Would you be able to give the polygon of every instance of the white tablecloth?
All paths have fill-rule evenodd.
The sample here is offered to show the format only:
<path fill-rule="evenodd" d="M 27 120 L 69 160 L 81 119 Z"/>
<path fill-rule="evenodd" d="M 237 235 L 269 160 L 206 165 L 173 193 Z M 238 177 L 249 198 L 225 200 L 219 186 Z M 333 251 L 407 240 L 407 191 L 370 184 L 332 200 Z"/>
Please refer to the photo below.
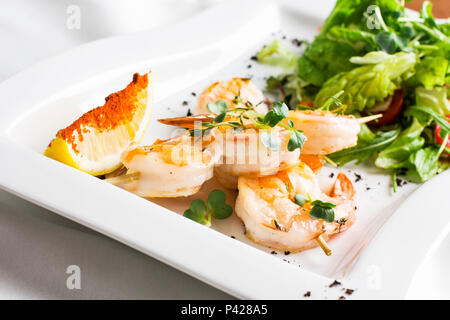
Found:
<path fill-rule="evenodd" d="M 0 299 L 93 298 L 123 298 L 212 299 L 231 298 L 227 295 L 156 260 L 48 211 L 0 190 Z M 0 0 L 0 82 L 38 61 L 83 43 L 101 38 L 169 24 L 197 13 L 216 1 L 208 0 L 5 0 Z M 450 268 L 450 237 L 448 237 L 436 254 L 423 267 L 414 286 L 412 297 L 450 298 L 450 278 L 447 273 Z M 65 272 L 70 265 L 79 265 L 81 273 L 81 289 L 69 290 L 65 284 L 69 275 Z"/>

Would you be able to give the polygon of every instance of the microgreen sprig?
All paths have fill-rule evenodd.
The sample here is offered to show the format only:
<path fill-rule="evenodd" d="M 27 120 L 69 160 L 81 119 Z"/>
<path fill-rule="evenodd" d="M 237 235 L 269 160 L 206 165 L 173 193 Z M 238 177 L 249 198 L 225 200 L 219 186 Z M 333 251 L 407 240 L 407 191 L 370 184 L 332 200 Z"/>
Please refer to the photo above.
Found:
<path fill-rule="evenodd" d="M 324 202 L 320 200 L 313 201 L 308 193 L 308 198 L 300 194 L 296 194 L 294 197 L 294 201 L 297 205 L 302 206 L 306 203 L 310 203 L 312 207 L 308 215 L 313 219 L 321 219 L 327 222 L 333 222 L 335 218 L 335 214 L 333 208 L 337 206 L 328 202 Z"/>
<path fill-rule="evenodd" d="M 288 124 L 280 122 L 288 117 L 288 113 L 289 109 L 285 103 L 279 102 L 273 103 L 272 109 L 264 115 L 259 114 L 253 110 L 262 102 L 255 105 L 248 101 L 244 102 L 240 96 L 236 96 L 232 103 L 241 105 L 230 110 L 227 102 L 223 100 L 219 100 L 214 103 L 208 103 L 207 106 L 210 111 L 219 115 L 211 122 L 202 122 L 202 129 L 194 129 L 190 130 L 191 136 L 207 134 L 207 130 L 217 127 L 224 127 L 229 126 L 236 130 L 243 130 L 249 128 L 243 120 L 250 120 L 256 128 L 263 130 L 260 136 L 261 143 L 268 148 L 274 151 L 278 151 L 281 144 L 279 138 L 271 134 L 270 129 L 278 125 L 290 130 L 290 139 L 288 143 L 288 150 L 292 152 L 298 148 L 301 150 L 306 139 L 301 130 L 296 130 L 292 121 L 288 120 Z M 227 114 L 238 118 L 238 121 L 225 121 Z"/>
<path fill-rule="evenodd" d="M 189 209 L 185 210 L 184 216 L 192 220 L 205 225 L 210 228 L 211 225 L 211 218 L 213 217 L 216 219 L 225 219 L 231 216 L 233 211 L 232 207 L 226 203 L 226 196 L 224 192 L 216 189 L 212 191 L 209 195 L 206 203 L 201 199 L 196 199 L 192 201 Z"/>

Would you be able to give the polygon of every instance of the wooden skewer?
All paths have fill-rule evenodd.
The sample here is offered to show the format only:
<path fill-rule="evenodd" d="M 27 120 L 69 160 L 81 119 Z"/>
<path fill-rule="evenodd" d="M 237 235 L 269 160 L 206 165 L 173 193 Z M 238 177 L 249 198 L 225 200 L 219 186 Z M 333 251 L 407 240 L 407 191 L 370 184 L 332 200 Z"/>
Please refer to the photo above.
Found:
<path fill-rule="evenodd" d="M 140 173 L 138 172 L 134 172 L 136 173 L 132 173 L 119 176 L 105 179 L 103 180 L 114 185 L 116 185 L 128 183 L 133 181 L 139 179 Z"/>
<path fill-rule="evenodd" d="M 357 121 L 361 124 L 369 122 L 382 117 L 384 115 L 380 114 L 375 114 L 377 115 L 373 115 L 360 118 L 357 118 Z"/>
<path fill-rule="evenodd" d="M 326 155 L 322 157 L 325 159 L 326 163 L 327 162 L 333 166 L 334 167 L 338 167 L 338 165 L 328 157 Z"/>
<path fill-rule="evenodd" d="M 202 114 L 198 115 L 191 116 L 172 118 L 158 119 L 158 122 L 163 123 L 161 124 L 176 126 L 188 129 L 194 129 L 195 122 L 211 122 L 215 119 L 217 115 L 211 114 Z"/>
<path fill-rule="evenodd" d="M 322 235 L 321 235 L 316 238 L 316 241 L 327 256 L 330 256 L 332 254 L 332 250 L 329 247 L 326 242 L 323 238 Z"/>

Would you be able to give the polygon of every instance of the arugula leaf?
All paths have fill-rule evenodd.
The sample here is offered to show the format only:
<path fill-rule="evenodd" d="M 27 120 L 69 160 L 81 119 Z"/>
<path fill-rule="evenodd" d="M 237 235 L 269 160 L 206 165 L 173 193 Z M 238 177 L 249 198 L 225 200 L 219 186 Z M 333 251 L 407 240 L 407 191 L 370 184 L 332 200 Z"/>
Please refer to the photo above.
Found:
<path fill-rule="evenodd" d="M 278 151 L 280 148 L 280 141 L 277 137 L 273 136 L 270 132 L 266 131 L 263 131 L 260 135 L 260 139 L 263 145 L 268 148 L 274 151 Z"/>
<path fill-rule="evenodd" d="M 375 166 L 386 169 L 400 168 L 405 167 L 411 154 L 418 150 L 423 146 L 425 141 L 423 137 L 420 136 L 424 128 L 424 127 L 415 117 L 409 128 L 405 129 L 394 142 L 381 152 L 380 153 L 375 161 Z"/>
<path fill-rule="evenodd" d="M 222 100 L 219 100 L 214 103 L 208 103 L 207 106 L 208 110 L 213 113 L 217 114 L 221 114 L 227 111 L 228 109 L 228 104 L 226 101 Z"/>
<path fill-rule="evenodd" d="M 288 113 L 289 109 L 286 105 L 285 103 L 275 102 L 271 110 L 267 112 L 264 118 L 263 122 L 271 127 L 275 126 L 281 121 L 288 116 Z"/>
<path fill-rule="evenodd" d="M 422 120 L 424 116 L 433 119 L 436 123 L 440 125 L 442 129 L 446 132 L 450 132 L 450 125 L 446 118 L 442 116 L 435 111 L 431 108 L 423 106 L 411 106 L 404 112 L 408 115 L 411 115 L 417 118 L 422 118 Z"/>
<path fill-rule="evenodd" d="M 218 219 L 225 219 L 231 216 L 233 211 L 232 207 L 230 205 L 226 204 L 226 196 L 224 192 L 216 189 L 211 192 L 209 196 L 207 201 L 210 214 L 215 218 Z"/>
<path fill-rule="evenodd" d="M 368 128 L 367 128 L 358 135 L 358 142 L 356 146 L 333 153 L 327 156 L 334 162 L 341 166 L 349 162 L 354 161 L 358 163 L 362 162 L 372 155 L 384 149 L 392 143 L 398 136 L 400 132 L 400 129 L 397 129 L 389 131 L 379 131 L 375 134 L 370 131 L 371 135 L 367 132 Z"/>
<path fill-rule="evenodd" d="M 432 12 L 432 6 L 431 2 L 427 1 L 424 1 L 420 13 L 420 17 L 424 19 L 425 24 L 429 26 L 434 28 L 437 27 L 437 24 L 435 20 L 434 19 Z"/>
<path fill-rule="evenodd" d="M 327 222 L 333 222 L 335 218 L 335 214 L 333 208 L 337 206 L 331 203 L 325 202 L 324 202 L 320 200 L 316 200 L 311 203 L 313 206 L 311 210 L 310 211 L 309 216 L 313 219 L 322 219 Z"/>
<path fill-rule="evenodd" d="M 403 37 L 397 35 L 393 32 L 385 31 L 380 31 L 376 36 L 376 42 L 381 49 L 385 52 L 391 54 L 395 53 L 399 49 L 401 50 L 405 48 L 407 44 L 407 39 Z"/>

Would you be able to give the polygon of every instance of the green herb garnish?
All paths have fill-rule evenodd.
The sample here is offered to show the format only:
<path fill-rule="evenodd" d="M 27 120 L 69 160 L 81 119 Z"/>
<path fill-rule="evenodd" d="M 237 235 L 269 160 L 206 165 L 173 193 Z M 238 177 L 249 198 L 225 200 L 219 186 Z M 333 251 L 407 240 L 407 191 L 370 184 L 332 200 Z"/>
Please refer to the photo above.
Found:
<path fill-rule="evenodd" d="M 306 197 L 300 194 L 296 194 L 294 197 L 294 200 L 297 205 L 302 206 L 307 202 L 307 201 Z"/>
<path fill-rule="evenodd" d="M 312 219 L 321 219 L 327 222 L 333 222 L 335 218 L 335 214 L 333 208 L 337 206 L 329 202 L 325 202 L 318 200 L 312 201 L 310 196 L 308 193 L 308 198 L 300 194 L 296 194 L 294 197 L 294 201 L 297 205 L 302 206 L 306 203 L 311 203 L 312 208 L 311 209 L 309 215 Z"/>
<path fill-rule="evenodd" d="M 213 190 L 208 197 L 206 205 L 204 200 L 200 199 L 196 199 L 192 201 L 189 209 L 184 212 L 184 216 L 192 220 L 205 225 L 209 227 L 211 226 L 211 218 L 213 217 L 216 219 L 225 219 L 231 216 L 233 211 L 231 206 L 226 203 L 226 196 L 224 192 L 220 190 Z"/>
<path fill-rule="evenodd" d="M 217 114 L 221 114 L 226 112 L 228 109 L 228 105 L 226 101 L 222 100 L 219 100 L 214 103 L 208 103 L 207 106 L 208 110 L 213 113 Z"/>
<path fill-rule="evenodd" d="M 312 207 L 309 214 L 312 219 L 321 219 L 327 222 L 333 222 L 335 218 L 335 214 L 333 208 L 337 206 L 333 204 L 328 202 L 324 202 L 320 200 L 316 200 L 311 203 L 313 207 Z"/>
<path fill-rule="evenodd" d="M 296 130 L 293 125 L 292 121 L 288 120 L 288 124 L 281 123 L 288 115 L 289 110 L 285 103 L 279 102 L 275 102 L 271 110 L 264 116 L 259 114 L 254 111 L 255 106 L 249 101 L 244 102 L 240 96 L 236 96 L 234 100 L 239 102 L 242 106 L 229 110 L 225 101 L 219 100 L 215 103 L 209 103 L 208 106 L 209 111 L 220 114 L 211 122 L 202 122 L 202 129 L 190 129 L 191 136 L 201 135 L 207 133 L 207 130 L 217 127 L 224 127 L 229 126 L 236 130 L 241 130 L 248 129 L 248 126 L 244 124 L 244 120 L 250 120 L 257 129 L 261 130 L 260 139 L 261 143 L 266 147 L 274 151 L 278 151 L 281 144 L 279 138 L 271 134 L 271 129 L 277 125 L 281 126 L 290 131 L 290 139 L 288 143 L 288 150 L 291 152 L 298 148 L 302 150 L 303 144 L 306 139 L 301 130 Z M 238 118 L 239 121 L 225 121 L 226 115 L 230 115 L 234 118 Z"/>

